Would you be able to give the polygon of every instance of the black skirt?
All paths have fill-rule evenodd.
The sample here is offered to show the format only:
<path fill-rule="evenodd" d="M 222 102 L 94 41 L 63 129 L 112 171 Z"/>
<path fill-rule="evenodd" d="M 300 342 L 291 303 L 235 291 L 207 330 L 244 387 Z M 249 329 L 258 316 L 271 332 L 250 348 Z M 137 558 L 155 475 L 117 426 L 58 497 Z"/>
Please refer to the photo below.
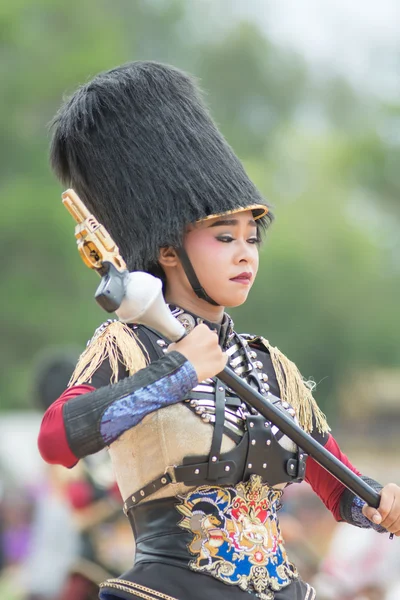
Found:
<path fill-rule="evenodd" d="M 117 579 L 109 580 L 100 586 L 100 600 L 141 600 L 258 600 L 259 596 L 242 590 L 237 586 L 231 586 L 217 580 L 213 577 L 168 564 L 154 562 L 148 563 L 140 562 L 129 571 Z M 298 579 L 285 588 L 275 593 L 271 598 L 278 600 L 315 600 L 315 591 L 310 585 Z"/>
<path fill-rule="evenodd" d="M 118 578 L 108 580 L 100 586 L 100 600 L 134 599 L 153 600 L 297 600 L 314 600 L 315 592 L 309 584 L 303 582 L 295 572 L 284 587 L 274 592 L 267 588 L 262 593 L 254 591 L 244 590 L 236 583 L 222 581 L 210 574 L 190 569 L 190 561 L 193 557 L 188 549 L 193 537 L 191 533 L 182 529 L 178 524 L 181 518 L 176 509 L 178 502 L 176 498 L 171 498 L 152 501 L 139 505 L 133 510 L 128 510 L 128 517 L 133 530 L 136 543 L 135 566 Z"/>

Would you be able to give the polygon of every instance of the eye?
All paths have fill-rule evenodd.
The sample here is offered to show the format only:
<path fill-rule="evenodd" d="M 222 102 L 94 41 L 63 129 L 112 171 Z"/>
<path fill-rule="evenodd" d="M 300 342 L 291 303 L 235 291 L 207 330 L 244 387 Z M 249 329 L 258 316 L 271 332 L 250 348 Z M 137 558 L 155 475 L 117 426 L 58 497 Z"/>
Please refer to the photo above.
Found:
<path fill-rule="evenodd" d="M 251 244 L 261 244 L 261 240 L 259 236 L 255 236 L 248 239 L 247 242 Z"/>
<path fill-rule="evenodd" d="M 222 242 L 224 243 L 228 243 L 234 241 L 234 239 L 232 236 L 228 235 L 221 235 L 216 237 L 217 240 Z"/>

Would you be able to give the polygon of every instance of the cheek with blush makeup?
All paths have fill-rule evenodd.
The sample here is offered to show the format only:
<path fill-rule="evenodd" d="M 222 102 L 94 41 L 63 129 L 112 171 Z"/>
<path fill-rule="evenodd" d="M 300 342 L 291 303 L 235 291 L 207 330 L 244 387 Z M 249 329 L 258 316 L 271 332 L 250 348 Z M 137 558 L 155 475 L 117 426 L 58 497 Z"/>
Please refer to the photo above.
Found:
<path fill-rule="evenodd" d="M 251 212 L 245 212 L 228 219 L 222 217 L 201 223 L 187 232 L 185 239 L 184 246 L 199 281 L 207 294 L 221 305 L 226 306 L 239 306 L 245 301 L 254 281 L 258 268 L 258 233 Z"/>
<path fill-rule="evenodd" d="M 254 281 L 258 265 L 258 260 L 253 260 L 251 266 L 247 263 L 243 265 L 235 263 L 233 259 L 232 245 L 222 243 L 215 239 L 208 240 L 199 248 L 199 254 L 194 252 L 191 259 L 197 275 L 207 293 L 222 306 L 230 307 L 242 305 L 246 300 Z"/>

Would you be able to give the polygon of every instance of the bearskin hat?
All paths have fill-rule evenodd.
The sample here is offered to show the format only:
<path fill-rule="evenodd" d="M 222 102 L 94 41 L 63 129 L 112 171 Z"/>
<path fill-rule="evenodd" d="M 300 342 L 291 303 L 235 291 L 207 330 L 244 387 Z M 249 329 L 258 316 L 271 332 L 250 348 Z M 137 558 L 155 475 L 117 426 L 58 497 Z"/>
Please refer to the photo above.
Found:
<path fill-rule="evenodd" d="M 63 184 L 74 189 L 101 224 L 105 226 L 119 247 L 129 269 L 154 272 L 160 248 L 166 246 L 181 247 L 185 230 L 189 224 L 211 216 L 251 208 L 261 228 L 265 228 L 272 219 L 267 204 L 247 175 L 241 163 L 212 120 L 194 80 L 191 76 L 173 67 L 153 62 L 133 62 L 100 74 L 77 90 L 62 106 L 52 123 L 53 133 L 50 158 L 53 169 Z"/>

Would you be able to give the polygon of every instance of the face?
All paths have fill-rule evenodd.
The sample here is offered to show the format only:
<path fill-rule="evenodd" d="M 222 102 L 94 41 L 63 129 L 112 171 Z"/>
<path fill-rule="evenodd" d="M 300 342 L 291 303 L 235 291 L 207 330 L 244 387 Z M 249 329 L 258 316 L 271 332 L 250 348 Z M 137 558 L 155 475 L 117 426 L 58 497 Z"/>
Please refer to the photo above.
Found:
<path fill-rule="evenodd" d="M 259 259 L 258 252 L 259 236 L 257 226 L 251 211 L 245 211 L 200 222 L 188 231 L 185 237 L 184 246 L 199 280 L 208 295 L 220 305 L 226 307 L 235 307 L 244 303 L 254 282 L 257 273 Z"/>

